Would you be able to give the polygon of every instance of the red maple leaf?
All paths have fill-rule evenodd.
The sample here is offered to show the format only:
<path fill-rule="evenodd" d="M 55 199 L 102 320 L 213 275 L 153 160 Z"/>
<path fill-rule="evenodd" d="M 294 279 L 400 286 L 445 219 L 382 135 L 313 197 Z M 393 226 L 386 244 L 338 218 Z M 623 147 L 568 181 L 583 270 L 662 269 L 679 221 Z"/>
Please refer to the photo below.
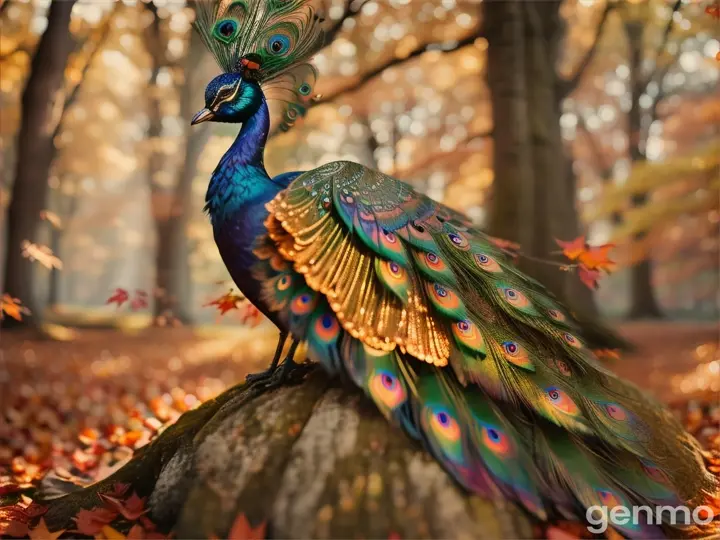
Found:
<path fill-rule="evenodd" d="M 122 306 L 125 302 L 127 302 L 129 298 L 129 294 L 127 290 L 122 288 L 116 288 L 115 292 L 107 299 L 106 304 L 111 304 L 116 303 L 118 308 Z"/>
<path fill-rule="evenodd" d="M 583 265 L 578 266 L 578 275 L 583 284 L 584 284 L 589 288 L 594 290 L 598 288 L 598 281 L 600 277 L 600 272 L 597 270 L 593 270 L 589 269 Z"/>
<path fill-rule="evenodd" d="M 244 513 L 236 517 L 228 536 L 228 540 L 262 540 L 266 538 L 266 529 L 267 525 L 265 521 L 261 522 L 257 527 L 253 528 Z"/>
<path fill-rule="evenodd" d="M 604 245 L 590 247 L 579 255 L 579 262 L 589 270 L 602 270 L 608 273 L 614 271 L 616 267 L 616 263 L 609 258 L 609 251 L 616 246 L 613 244 L 602 244 Z"/>
<path fill-rule="evenodd" d="M 580 236 L 570 241 L 563 241 L 555 239 L 556 243 L 561 247 L 565 256 L 572 261 L 578 259 L 583 253 L 587 251 L 588 246 L 585 240 L 585 236 Z"/>
<path fill-rule="evenodd" d="M 117 511 L 107 508 L 99 507 L 91 510 L 82 509 L 78 512 L 77 516 L 73 518 L 76 522 L 77 532 L 90 536 L 94 536 L 102 531 L 103 527 L 109 524 L 119 515 Z"/>
<path fill-rule="evenodd" d="M 244 296 L 235 294 L 231 288 L 228 293 L 204 305 L 203 307 L 215 306 L 217 308 L 221 316 L 232 310 L 238 309 L 240 304 L 246 300 Z"/>
<path fill-rule="evenodd" d="M 135 521 L 148 511 L 145 507 L 145 502 L 146 498 L 140 498 L 134 491 L 131 496 L 125 501 L 119 499 L 105 494 L 99 494 L 99 496 L 104 503 L 106 507 L 114 510 L 130 521 Z"/>

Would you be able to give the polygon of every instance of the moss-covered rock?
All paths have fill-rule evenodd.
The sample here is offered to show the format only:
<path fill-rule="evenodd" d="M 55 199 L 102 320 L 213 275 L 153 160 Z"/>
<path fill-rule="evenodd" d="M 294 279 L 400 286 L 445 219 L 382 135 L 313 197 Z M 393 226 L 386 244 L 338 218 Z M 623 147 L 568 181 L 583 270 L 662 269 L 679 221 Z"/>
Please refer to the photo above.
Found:
<path fill-rule="evenodd" d="M 72 528 L 72 518 L 81 509 L 99 506 L 98 492 L 110 491 L 116 482 L 129 483 L 140 496 L 147 496 L 151 519 L 165 532 L 173 532 L 175 538 L 227 537 L 235 518 L 243 513 L 253 526 L 266 522 L 269 536 L 280 538 L 485 538 L 520 538 L 533 536 L 531 526 L 525 514 L 505 500 L 486 500 L 469 495 L 453 481 L 421 447 L 384 419 L 367 400 L 355 390 L 339 385 L 314 369 L 300 384 L 267 391 L 255 385 L 239 385 L 185 415 L 147 446 L 139 450 L 130 462 L 104 481 L 47 503 L 50 508 L 45 518 L 51 529 Z"/>

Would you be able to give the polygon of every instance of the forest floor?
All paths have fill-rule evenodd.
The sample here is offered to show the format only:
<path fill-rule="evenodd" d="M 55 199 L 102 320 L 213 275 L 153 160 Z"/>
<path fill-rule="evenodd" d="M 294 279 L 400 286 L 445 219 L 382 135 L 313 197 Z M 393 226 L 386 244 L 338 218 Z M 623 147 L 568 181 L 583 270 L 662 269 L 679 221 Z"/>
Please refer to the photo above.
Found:
<path fill-rule="evenodd" d="M 0 342 L 0 497 L 32 486 L 49 470 L 83 484 L 106 476 L 148 440 L 189 409 L 243 380 L 246 374 L 263 369 L 269 361 L 275 346 L 275 332 L 264 325 L 254 329 L 205 328 L 195 331 L 185 328 L 134 330 L 85 330 L 54 332 L 62 340 L 37 338 L 26 332 L 3 332 Z M 638 347 L 634 353 L 620 358 L 606 358 L 610 368 L 645 388 L 670 405 L 705 446 L 720 450 L 720 352 L 718 326 L 706 323 L 623 323 L 620 331 Z"/>

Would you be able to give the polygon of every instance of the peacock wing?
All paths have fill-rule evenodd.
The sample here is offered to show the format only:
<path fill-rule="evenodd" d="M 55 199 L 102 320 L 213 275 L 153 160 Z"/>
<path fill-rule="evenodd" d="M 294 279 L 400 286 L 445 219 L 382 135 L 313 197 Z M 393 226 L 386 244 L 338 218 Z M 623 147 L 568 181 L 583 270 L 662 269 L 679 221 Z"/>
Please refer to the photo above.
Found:
<path fill-rule="evenodd" d="M 310 355 L 331 371 L 347 375 L 373 399 L 380 410 L 422 441 L 457 480 L 475 492 L 500 492 L 512 497 L 537 515 L 544 515 L 547 504 L 570 511 L 607 501 L 636 502 L 679 500 L 698 505 L 717 487 L 716 480 L 705 471 L 697 444 L 663 407 L 601 367 L 579 336 L 574 320 L 541 285 L 520 273 L 502 251 L 462 215 L 418 193 L 404 183 L 354 163 L 334 162 L 303 174 L 268 204 L 267 236 L 259 241 L 257 277 L 263 282 L 267 303 L 275 302 L 294 336 L 307 341 Z M 655 533 L 642 529 L 622 531 L 631 536 L 647 536 Z M 567 444 L 554 444 L 560 433 Z M 541 452 L 547 459 L 527 459 Z"/>

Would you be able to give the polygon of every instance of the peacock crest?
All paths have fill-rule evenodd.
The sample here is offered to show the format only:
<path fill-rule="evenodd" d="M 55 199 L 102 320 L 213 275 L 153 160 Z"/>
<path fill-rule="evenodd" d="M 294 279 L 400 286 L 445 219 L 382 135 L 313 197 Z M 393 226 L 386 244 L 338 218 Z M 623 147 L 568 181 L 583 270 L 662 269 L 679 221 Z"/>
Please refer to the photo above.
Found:
<path fill-rule="evenodd" d="M 298 118 L 304 116 L 312 99 L 318 72 L 309 60 L 322 44 L 324 33 L 321 26 L 323 20 L 307 0 L 202 0 L 197 3 L 194 26 L 221 69 L 227 73 L 242 73 L 244 79 L 258 81 L 267 99 L 281 104 L 279 129 L 284 131 L 290 128 Z"/>

